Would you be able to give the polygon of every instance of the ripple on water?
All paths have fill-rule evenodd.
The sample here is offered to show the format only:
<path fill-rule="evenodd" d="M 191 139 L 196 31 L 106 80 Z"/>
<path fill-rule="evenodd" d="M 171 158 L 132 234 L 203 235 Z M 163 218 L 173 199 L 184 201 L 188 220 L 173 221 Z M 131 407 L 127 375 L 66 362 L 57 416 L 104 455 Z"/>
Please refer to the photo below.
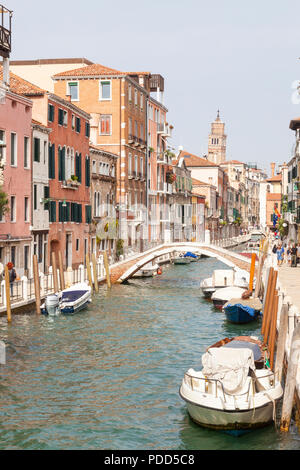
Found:
<path fill-rule="evenodd" d="M 203 429 L 192 423 L 178 392 L 184 372 L 190 367 L 197 367 L 207 346 L 223 337 L 238 334 L 259 334 L 259 322 L 249 327 L 239 327 L 227 324 L 222 313 L 214 310 L 212 304 L 203 300 L 199 290 L 200 280 L 211 275 L 212 270 L 225 267 L 216 260 L 208 259 L 191 265 L 164 267 L 162 276 L 144 280 L 133 279 L 128 285 L 115 285 L 110 292 L 103 286 L 88 309 L 73 317 L 60 317 L 53 319 L 31 315 L 14 317 L 12 326 L 8 327 L 5 319 L 0 318 L 0 337 L 7 343 L 7 365 L 1 368 L 0 381 L 0 448 L 23 449 L 203 449 L 286 449 L 299 448 L 299 437 L 294 427 L 288 436 L 281 436 L 272 427 L 251 433 L 239 439 L 220 433 Z"/>

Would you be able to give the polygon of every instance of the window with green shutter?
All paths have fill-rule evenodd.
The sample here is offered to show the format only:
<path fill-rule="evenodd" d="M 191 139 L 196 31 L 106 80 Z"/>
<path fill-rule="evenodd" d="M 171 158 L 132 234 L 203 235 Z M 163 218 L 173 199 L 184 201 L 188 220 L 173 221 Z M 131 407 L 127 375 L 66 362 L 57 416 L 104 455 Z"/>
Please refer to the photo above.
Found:
<path fill-rule="evenodd" d="M 48 104 L 48 121 L 50 122 L 54 122 L 55 110 L 54 106 L 50 104 Z"/>
<path fill-rule="evenodd" d="M 77 154 L 76 152 L 75 161 L 75 174 L 78 178 L 78 182 L 81 183 L 82 179 L 82 174 L 81 161 L 82 159 L 81 154 Z"/>
<path fill-rule="evenodd" d="M 44 198 L 45 200 L 49 199 L 50 195 L 50 190 L 49 186 L 44 186 Z M 44 210 L 49 210 L 49 201 L 45 201 L 44 206 Z"/>
<path fill-rule="evenodd" d="M 75 126 L 76 132 L 79 133 L 81 132 L 81 119 L 77 117 L 76 116 L 76 121 Z"/>
<path fill-rule="evenodd" d="M 56 201 L 50 201 L 49 210 L 49 221 L 52 222 L 56 222 Z"/>
<path fill-rule="evenodd" d="M 90 123 L 86 122 L 85 125 L 85 135 L 86 137 L 90 137 Z"/>
<path fill-rule="evenodd" d="M 55 144 L 51 145 L 50 143 L 49 146 L 49 155 L 48 159 L 49 173 L 49 179 L 55 179 Z"/>
<path fill-rule="evenodd" d="M 92 222 L 92 218 L 91 213 L 92 215 L 92 209 L 90 205 L 86 206 L 85 207 L 86 223 L 89 224 Z"/>
<path fill-rule="evenodd" d="M 40 162 L 40 139 L 38 138 L 34 138 L 34 162 Z"/>
<path fill-rule="evenodd" d="M 90 187 L 90 157 L 87 156 L 85 160 L 85 183 L 86 187 Z"/>
<path fill-rule="evenodd" d="M 63 109 L 60 109 L 59 107 L 58 112 L 58 124 L 62 126 L 64 123 L 64 113 Z"/>
<path fill-rule="evenodd" d="M 59 181 L 64 181 L 65 179 L 65 148 L 64 146 L 61 150 L 59 147 L 58 152 L 59 171 Z"/>

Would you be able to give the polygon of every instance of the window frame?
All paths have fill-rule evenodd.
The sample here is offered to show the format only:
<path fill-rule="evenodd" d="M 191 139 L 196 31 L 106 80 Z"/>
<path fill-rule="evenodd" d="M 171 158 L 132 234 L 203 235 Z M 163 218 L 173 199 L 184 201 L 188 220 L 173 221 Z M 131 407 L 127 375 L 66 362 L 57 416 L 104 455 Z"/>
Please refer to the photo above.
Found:
<path fill-rule="evenodd" d="M 99 81 L 99 101 L 111 101 L 112 99 L 112 81 L 111 79 L 107 79 L 107 80 L 104 79 Z M 108 98 L 104 98 L 103 95 L 102 84 L 104 83 L 109 83 L 110 85 L 110 97 Z"/>
<path fill-rule="evenodd" d="M 17 160 L 17 155 L 18 151 L 17 144 L 17 133 L 15 132 L 11 132 L 10 135 L 10 166 L 16 168 L 18 163 Z M 14 163 L 12 163 L 12 150 L 14 147 Z M 15 137 L 14 142 L 14 146 L 12 146 L 12 136 L 14 136 Z"/>
<path fill-rule="evenodd" d="M 110 114 L 102 114 L 100 115 L 99 126 L 99 135 L 102 136 L 111 136 L 112 134 L 112 115 Z M 109 128 L 110 132 L 108 133 L 106 132 L 102 133 L 101 129 L 102 121 L 103 118 L 109 118 Z M 106 125 L 105 126 L 106 128 Z"/>
<path fill-rule="evenodd" d="M 68 81 L 66 85 L 66 95 L 71 97 L 71 102 L 78 102 L 80 101 L 79 88 L 79 81 L 77 80 L 71 80 L 73 81 Z M 70 94 L 71 89 L 70 88 L 70 84 L 72 84 L 72 86 L 71 87 L 76 85 L 77 87 L 77 97 L 76 99 L 72 99 L 71 92 Z"/>

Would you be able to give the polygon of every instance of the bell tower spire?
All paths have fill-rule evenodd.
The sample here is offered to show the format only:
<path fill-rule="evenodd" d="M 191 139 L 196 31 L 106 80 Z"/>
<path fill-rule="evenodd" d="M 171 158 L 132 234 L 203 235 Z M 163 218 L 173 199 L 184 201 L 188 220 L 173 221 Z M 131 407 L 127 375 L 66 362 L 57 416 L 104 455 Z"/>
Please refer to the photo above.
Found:
<path fill-rule="evenodd" d="M 208 149 L 208 160 L 218 165 L 226 161 L 226 143 L 227 137 L 225 134 L 225 123 L 223 123 L 220 117 L 220 110 L 218 109 L 217 113 L 217 117 L 215 121 L 211 125 L 211 132 L 209 136 Z"/>

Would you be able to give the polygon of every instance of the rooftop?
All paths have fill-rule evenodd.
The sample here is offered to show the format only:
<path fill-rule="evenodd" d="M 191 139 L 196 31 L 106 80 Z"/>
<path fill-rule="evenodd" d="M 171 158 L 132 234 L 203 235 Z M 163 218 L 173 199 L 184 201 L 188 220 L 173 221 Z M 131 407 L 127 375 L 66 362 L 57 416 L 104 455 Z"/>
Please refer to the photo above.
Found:
<path fill-rule="evenodd" d="M 187 167 L 217 167 L 219 166 L 215 164 L 204 158 L 199 157 L 190 153 L 186 151 L 182 150 L 179 155 L 179 158 L 184 158 Z"/>

